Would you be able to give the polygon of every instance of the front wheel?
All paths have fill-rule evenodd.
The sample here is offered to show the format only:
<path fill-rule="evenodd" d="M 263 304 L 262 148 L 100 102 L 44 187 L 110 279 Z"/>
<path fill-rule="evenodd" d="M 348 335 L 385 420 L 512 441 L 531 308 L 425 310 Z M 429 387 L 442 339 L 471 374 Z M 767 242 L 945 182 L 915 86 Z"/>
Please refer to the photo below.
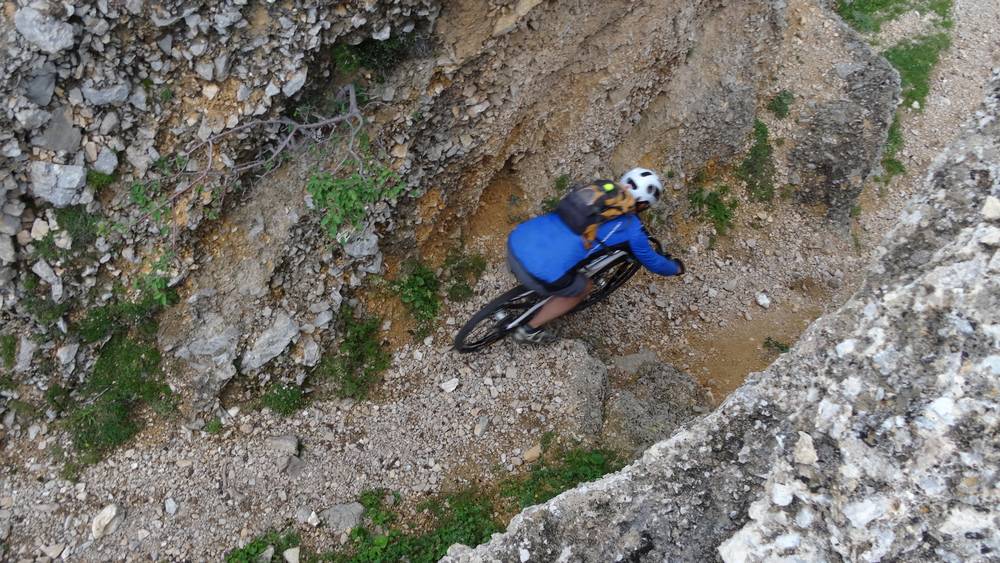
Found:
<path fill-rule="evenodd" d="M 456 335 L 454 342 L 455 349 L 463 354 L 477 351 L 498 341 L 505 337 L 509 331 L 507 327 L 512 321 L 538 303 L 543 297 L 521 285 L 496 298 L 485 306 L 470 319 Z"/>

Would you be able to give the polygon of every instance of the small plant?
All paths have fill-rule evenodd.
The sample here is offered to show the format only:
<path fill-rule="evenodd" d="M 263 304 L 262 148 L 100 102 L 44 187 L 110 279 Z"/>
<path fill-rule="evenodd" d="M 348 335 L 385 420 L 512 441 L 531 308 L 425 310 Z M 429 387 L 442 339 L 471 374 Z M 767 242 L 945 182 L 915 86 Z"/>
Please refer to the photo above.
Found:
<path fill-rule="evenodd" d="M 334 47 L 332 51 L 332 59 L 337 70 L 344 74 L 350 74 L 362 67 L 370 71 L 377 82 L 383 82 L 394 69 L 408 56 L 408 52 L 414 44 L 414 38 L 412 34 L 395 36 L 383 41 L 368 39 L 355 46 L 341 44 Z"/>
<path fill-rule="evenodd" d="M 449 281 L 447 292 L 448 299 L 457 302 L 462 302 L 472 297 L 473 293 L 472 287 L 486 268 L 486 261 L 480 254 L 463 254 L 456 251 L 451 253 L 445 261 L 446 276 Z"/>
<path fill-rule="evenodd" d="M 794 95 L 789 90 L 782 90 L 769 101 L 767 108 L 769 110 L 777 117 L 783 119 L 789 115 L 790 111 L 790 106 L 794 99 Z"/>
<path fill-rule="evenodd" d="M 722 185 L 715 190 L 709 191 L 702 187 L 697 188 L 689 192 L 688 197 L 689 202 L 695 214 L 700 217 L 707 217 L 714 225 L 717 233 L 722 236 L 729 230 L 732 224 L 733 214 L 739 203 L 735 199 L 728 197 L 730 187 Z"/>
<path fill-rule="evenodd" d="M 562 492 L 576 486 L 580 483 L 595 480 L 606 474 L 619 469 L 624 465 L 612 451 L 598 449 L 588 450 L 576 448 L 561 454 L 557 460 L 553 462 L 542 460 L 532 467 L 530 474 L 525 478 L 511 480 L 501 486 L 501 492 L 503 496 L 516 498 L 521 508 L 547 501 Z"/>
<path fill-rule="evenodd" d="M 371 388 L 378 380 L 379 375 L 389 366 L 390 356 L 382 347 L 378 334 L 380 322 L 377 318 L 356 318 L 354 312 L 345 307 L 342 311 L 343 326 L 342 331 L 344 337 L 335 356 L 325 357 L 317 367 L 317 374 L 334 382 L 338 396 L 343 398 L 366 399 Z"/>
<path fill-rule="evenodd" d="M 951 41 L 948 34 L 941 32 L 905 41 L 889 49 L 883 54 L 899 72 L 901 76 L 903 104 L 908 107 L 912 107 L 915 101 L 922 107 L 930 89 L 930 77 L 932 69 L 938 62 L 943 51 L 950 47 Z"/>
<path fill-rule="evenodd" d="M 91 247 L 98 237 L 98 225 L 99 221 L 97 217 L 87 212 L 84 206 L 71 206 L 55 209 L 56 220 L 60 228 L 68 233 L 72 240 L 72 248 L 79 249 Z"/>
<path fill-rule="evenodd" d="M 566 193 L 570 186 L 570 178 L 567 174 L 559 175 L 554 182 L 553 189 L 554 195 L 551 196 L 544 199 L 541 204 L 542 211 L 546 213 L 553 211 Z"/>
<path fill-rule="evenodd" d="M 773 149 L 769 141 L 769 131 L 765 123 L 756 119 L 753 134 L 753 143 L 748 154 L 739 167 L 736 172 L 737 177 L 744 181 L 748 192 L 752 200 L 763 202 L 772 201 L 775 189 L 774 183 L 775 167 L 773 159 Z"/>
<path fill-rule="evenodd" d="M 429 325 L 436 317 L 440 308 L 440 299 L 437 294 L 440 284 L 433 271 L 419 261 L 413 261 L 408 266 L 408 273 L 392 284 L 392 289 L 399 294 L 400 298 L 407 307 L 420 326 L 420 333 L 429 330 Z"/>
<path fill-rule="evenodd" d="M 96 190 L 100 190 L 114 183 L 117 179 L 115 175 L 102 173 L 96 170 L 88 170 L 86 178 L 87 185 L 88 185 Z"/>
<path fill-rule="evenodd" d="M 174 98 L 174 93 L 172 89 L 168 87 L 164 87 L 159 94 L 159 98 L 161 103 L 165 104 L 171 102 Z"/>
<path fill-rule="evenodd" d="M 306 187 L 317 208 L 325 209 L 321 223 L 331 237 L 337 238 L 345 223 L 355 228 L 360 225 L 366 215 L 366 208 L 382 200 L 392 200 L 401 195 L 406 185 L 395 172 L 382 165 L 374 165 L 368 173 L 355 172 L 345 178 L 334 178 L 330 173 L 322 172 L 313 174 Z"/>
<path fill-rule="evenodd" d="M 300 537 L 294 532 L 281 533 L 272 531 L 257 537 L 242 548 L 233 550 L 226 554 L 225 563 L 284 563 L 283 552 L 300 545 Z M 273 548 L 271 559 L 261 560 L 261 556 L 269 547 Z"/>
<path fill-rule="evenodd" d="M 8 370 L 14 368 L 17 346 L 17 342 L 16 337 L 12 334 L 4 334 L 0 336 L 0 361 L 2 361 L 4 367 Z"/>
<path fill-rule="evenodd" d="M 170 388 L 160 381 L 159 372 L 160 355 L 156 348 L 120 334 L 111 339 L 100 351 L 92 372 L 81 388 L 79 402 L 71 408 L 65 423 L 82 463 L 93 463 L 98 461 L 108 452 L 127 441 L 139 431 L 140 423 L 133 413 L 140 404 L 147 404 L 162 412 L 172 408 Z"/>
<path fill-rule="evenodd" d="M 862 210 L 860 203 L 852 206 L 849 212 L 849 216 L 852 218 L 860 217 Z"/>
<path fill-rule="evenodd" d="M 297 386 L 281 384 L 272 384 L 262 397 L 262 401 L 263 405 L 275 412 L 283 416 L 291 415 L 301 408 L 305 403 L 302 390 Z"/>
<path fill-rule="evenodd" d="M 897 112 L 889 129 L 883 155 L 882 164 L 885 174 L 882 180 L 886 183 L 895 176 L 905 173 L 905 166 L 897 159 L 897 155 L 904 145 L 904 140 L 901 127 L 899 113 Z"/>
<path fill-rule="evenodd" d="M 771 351 L 779 353 L 784 353 L 790 351 L 790 346 L 784 342 L 780 341 L 768 336 L 765 340 L 763 344 L 764 348 Z"/>
<path fill-rule="evenodd" d="M 214 417 L 205 424 L 204 430 L 206 433 L 213 434 L 218 434 L 223 428 L 222 422 L 218 417 Z"/>
<path fill-rule="evenodd" d="M 949 28 L 952 24 L 950 13 L 953 0 L 836 0 L 835 9 L 848 24 L 862 32 L 878 33 L 881 29 L 882 24 L 894 19 L 907 12 L 915 9 L 923 13 L 932 12 L 938 16 L 937 25 L 943 28 Z"/>

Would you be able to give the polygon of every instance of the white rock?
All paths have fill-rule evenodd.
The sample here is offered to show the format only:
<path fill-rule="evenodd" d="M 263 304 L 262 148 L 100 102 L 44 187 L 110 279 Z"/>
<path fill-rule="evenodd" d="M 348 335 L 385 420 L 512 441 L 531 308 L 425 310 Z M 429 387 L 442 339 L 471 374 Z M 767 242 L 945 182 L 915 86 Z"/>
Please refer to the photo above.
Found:
<path fill-rule="evenodd" d="M 286 562 L 287 563 L 299 563 L 300 551 L 300 547 L 294 547 L 286 550 L 281 554 Z"/>
<path fill-rule="evenodd" d="M 982 210 L 982 215 L 988 220 L 996 220 L 1000 219 L 1000 199 L 992 195 L 986 197 Z"/>
<path fill-rule="evenodd" d="M 787 506 L 792 503 L 793 498 L 792 489 L 786 485 L 780 484 L 773 484 L 771 495 L 771 499 L 774 504 L 778 506 Z"/>
<path fill-rule="evenodd" d="M 48 222 L 41 218 L 36 218 L 32 224 L 31 233 L 32 240 L 39 241 L 45 238 L 48 234 L 50 229 L 49 228 Z"/>
<path fill-rule="evenodd" d="M 74 40 L 74 29 L 71 24 L 58 21 L 51 17 L 40 12 L 33 7 L 23 7 L 14 14 L 14 26 L 22 36 L 41 50 L 49 54 L 54 54 L 73 46 Z"/>
<path fill-rule="evenodd" d="M 208 84 L 202 88 L 202 93 L 204 97 L 210 100 L 214 99 L 218 94 L 220 90 L 219 86 L 214 84 Z"/>
<path fill-rule="evenodd" d="M 816 451 L 814 447 L 812 438 L 809 434 L 800 431 L 798 434 L 799 438 L 795 446 L 793 454 L 795 462 L 804 465 L 812 465 L 816 463 L 818 459 Z"/>
<path fill-rule="evenodd" d="M 52 544 L 52 545 L 43 546 L 42 550 L 47 556 L 53 559 L 59 558 L 65 548 L 64 544 Z"/>
<path fill-rule="evenodd" d="M 444 392 L 449 393 L 455 391 L 459 385 L 459 378 L 456 377 L 448 380 L 440 384 L 439 386 Z"/>
<path fill-rule="evenodd" d="M 306 521 L 310 526 L 317 527 L 321 522 L 319 517 L 314 510 L 312 511 Z"/>
<path fill-rule="evenodd" d="M 62 365 L 69 365 L 74 359 L 79 347 L 79 343 L 71 343 L 63 346 L 57 349 L 56 355 Z"/>
<path fill-rule="evenodd" d="M 177 504 L 173 498 L 167 498 L 164 502 L 164 508 L 168 515 L 172 515 L 176 514 L 177 510 Z"/>
<path fill-rule="evenodd" d="M 525 563 L 526 562 L 530 559 L 530 553 L 527 549 L 521 548 L 519 548 L 519 559 L 521 563 Z"/>
<path fill-rule="evenodd" d="M 765 309 L 769 308 L 771 304 L 771 300 L 765 292 L 761 292 L 757 294 L 755 299 L 757 304 L 761 307 Z"/>
<path fill-rule="evenodd" d="M 119 507 L 115 504 L 109 504 L 102 509 L 94 518 L 91 525 L 91 531 L 95 539 L 99 539 L 104 536 L 113 533 L 117 528 L 120 519 L 119 515 L 120 511 Z"/>
<path fill-rule="evenodd" d="M 835 348 L 838 357 L 843 357 L 850 353 L 854 352 L 856 345 L 857 341 L 854 339 L 846 339 L 838 344 Z"/>
<path fill-rule="evenodd" d="M 299 329 L 298 325 L 286 312 L 281 311 L 268 329 L 258 337 L 251 348 L 244 353 L 241 365 L 244 370 L 251 370 L 259 368 L 281 353 L 298 333 Z"/>
<path fill-rule="evenodd" d="M 869 523 L 875 519 L 880 517 L 885 513 L 885 509 L 881 502 L 877 502 L 871 499 L 866 499 L 862 501 L 851 503 L 845 506 L 843 510 L 844 514 L 850 521 L 852 526 L 856 528 L 864 528 Z"/>

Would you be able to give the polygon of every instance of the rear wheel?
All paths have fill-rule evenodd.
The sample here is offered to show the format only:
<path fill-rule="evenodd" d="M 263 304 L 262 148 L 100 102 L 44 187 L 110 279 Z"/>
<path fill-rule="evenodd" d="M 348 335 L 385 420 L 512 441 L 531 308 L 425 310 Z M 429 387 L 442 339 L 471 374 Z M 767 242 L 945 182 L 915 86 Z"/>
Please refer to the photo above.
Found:
<path fill-rule="evenodd" d="M 456 335 L 454 342 L 454 346 L 457 351 L 464 353 L 475 352 L 504 338 L 509 331 L 506 327 L 515 319 L 536 304 L 543 298 L 536 293 L 522 286 L 518 286 L 498 297 L 486 305 L 469 320 Z"/>

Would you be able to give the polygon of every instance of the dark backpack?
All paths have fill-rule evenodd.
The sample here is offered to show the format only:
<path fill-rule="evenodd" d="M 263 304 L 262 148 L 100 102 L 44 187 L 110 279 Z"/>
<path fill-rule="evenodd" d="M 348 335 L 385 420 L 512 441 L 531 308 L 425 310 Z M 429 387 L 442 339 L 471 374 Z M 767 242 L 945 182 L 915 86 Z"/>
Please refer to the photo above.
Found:
<path fill-rule="evenodd" d="M 597 180 L 589 184 L 574 186 L 559 202 L 555 211 L 564 223 L 575 233 L 581 235 L 585 249 L 590 250 L 595 240 L 598 227 L 603 223 L 614 218 L 635 211 L 636 201 L 629 191 L 611 180 Z"/>

